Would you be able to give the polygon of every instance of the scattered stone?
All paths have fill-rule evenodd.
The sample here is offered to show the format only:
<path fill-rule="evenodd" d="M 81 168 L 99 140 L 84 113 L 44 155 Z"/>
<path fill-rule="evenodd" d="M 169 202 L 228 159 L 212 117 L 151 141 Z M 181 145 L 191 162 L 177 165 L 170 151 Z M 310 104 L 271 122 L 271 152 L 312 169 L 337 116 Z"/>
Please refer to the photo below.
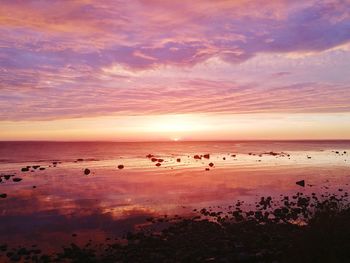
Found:
<path fill-rule="evenodd" d="M 3 193 L 4 194 L 0 194 L 0 198 L 6 198 L 7 196 L 7 194 Z"/>
<path fill-rule="evenodd" d="M 211 170 L 209 168 L 205 168 L 206 172 L 207 171 Z"/>
<path fill-rule="evenodd" d="M 210 154 L 204 154 L 203 157 L 207 159 L 209 159 L 210 158 Z"/>
<path fill-rule="evenodd" d="M 296 184 L 300 186 L 305 187 L 305 180 L 300 180 L 302 181 L 297 181 Z"/>
<path fill-rule="evenodd" d="M 4 175 L 4 178 L 7 180 L 9 180 L 11 176 L 12 175 Z"/>
<path fill-rule="evenodd" d="M 90 173 L 90 169 L 86 168 L 84 171 L 84 173 L 85 175 L 89 175 Z"/>
<path fill-rule="evenodd" d="M 39 165 L 33 165 L 33 167 L 32 165 L 33 169 L 37 169 L 41 166 Z"/>
<path fill-rule="evenodd" d="M 36 188 L 35 184 L 33 187 L 32 185 L 32 188 Z"/>
<path fill-rule="evenodd" d="M 152 163 L 153 162 L 155 162 L 159 159 L 155 158 L 151 158 Z"/>
<path fill-rule="evenodd" d="M 215 165 L 213 163 L 209 163 L 209 166 L 212 167 Z"/>
<path fill-rule="evenodd" d="M 149 154 L 145 156 L 148 158 L 151 158 L 155 156 L 151 154 Z"/>
<path fill-rule="evenodd" d="M 156 163 L 157 168 L 158 167 L 161 166 L 161 163 Z"/>
<path fill-rule="evenodd" d="M 192 158 L 197 159 L 201 159 L 201 156 L 197 155 L 193 155 L 195 156 Z"/>
<path fill-rule="evenodd" d="M 40 167 L 39 170 L 45 170 L 47 168 L 43 167 Z"/>
<path fill-rule="evenodd" d="M 84 161 L 84 159 L 80 158 L 75 161 L 80 162 Z"/>
<path fill-rule="evenodd" d="M 118 165 L 118 169 L 123 169 L 124 167 L 124 165 Z"/>
<path fill-rule="evenodd" d="M 20 170 L 23 172 L 28 172 L 29 170 L 29 168 L 28 167 L 24 167 Z"/>
<path fill-rule="evenodd" d="M 158 162 L 163 162 L 165 160 L 161 159 L 158 159 Z"/>
<path fill-rule="evenodd" d="M 181 159 L 179 158 L 177 158 L 177 162 L 181 162 Z"/>

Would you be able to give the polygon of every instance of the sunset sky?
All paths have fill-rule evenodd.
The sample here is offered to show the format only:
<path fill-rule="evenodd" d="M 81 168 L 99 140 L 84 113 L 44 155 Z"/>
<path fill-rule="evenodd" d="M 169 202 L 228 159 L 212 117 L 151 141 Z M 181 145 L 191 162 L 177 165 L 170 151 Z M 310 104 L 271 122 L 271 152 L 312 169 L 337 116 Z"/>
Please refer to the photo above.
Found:
<path fill-rule="evenodd" d="M 168 140 L 232 140 L 255 139 L 350 139 L 350 0 L 302 1 L 195 0 L 189 1 L 157 0 L 122 1 L 62 0 L 0 0 L 0 140 L 114 140 L 119 141 Z"/>

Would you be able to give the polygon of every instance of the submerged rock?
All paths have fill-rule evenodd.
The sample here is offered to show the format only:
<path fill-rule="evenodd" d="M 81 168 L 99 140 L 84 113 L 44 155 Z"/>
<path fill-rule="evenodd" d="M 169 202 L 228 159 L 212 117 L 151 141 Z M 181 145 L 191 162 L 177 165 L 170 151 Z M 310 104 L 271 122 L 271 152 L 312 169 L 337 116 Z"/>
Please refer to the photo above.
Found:
<path fill-rule="evenodd" d="M 85 175 L 89 175 L 90 173 L 90 169 L 86 168 L 84 171 L 84 173 Z"/>

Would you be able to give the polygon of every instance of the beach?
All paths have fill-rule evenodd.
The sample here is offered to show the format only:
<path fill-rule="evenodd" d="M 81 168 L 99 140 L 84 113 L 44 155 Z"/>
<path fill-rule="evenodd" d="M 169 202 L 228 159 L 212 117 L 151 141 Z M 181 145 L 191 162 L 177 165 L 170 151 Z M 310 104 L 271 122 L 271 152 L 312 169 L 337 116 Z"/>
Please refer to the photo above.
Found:
<path fill-rule="evenodd" d="M 38 246 L 44 254 L 56 253 L 62 246 L 73 243 L 79 246 L 85 245 L 89 240 L 94 243 L 103 243 L 107 240 L 123 240 L 126 234 L 138 232 L 150 224 L 150 218 L 174 217 L 189 218 L 196 216 L 204 216 L 200 209 L 212 209 L 212 211 L 230 211 L 233 204 L 240 202 L 240 210 L 247 211 L 255 209 L 256 203 L 261 201 L 261 197 L 269 197 L 274 200 L 300 193 L 306 196 L 327 196 L 334 195 L 345 198 L 349 190 L 350 176 L 350 141 L 261 141 L 219 142 L 158 142 L 136 143 L 98 142 L 0 142 L 0 172 L 1 176 L 0 193 L 7 196 L 0 199 L 1 222 L 0 229 L 0 243 L 12 248 Z"/>

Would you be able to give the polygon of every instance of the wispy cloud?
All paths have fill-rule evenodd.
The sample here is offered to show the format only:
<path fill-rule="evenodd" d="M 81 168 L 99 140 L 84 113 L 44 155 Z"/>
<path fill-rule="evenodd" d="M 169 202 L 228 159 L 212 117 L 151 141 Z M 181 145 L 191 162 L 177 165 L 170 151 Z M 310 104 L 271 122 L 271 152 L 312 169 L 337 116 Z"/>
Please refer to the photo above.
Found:
<path fill-rule="evenodd" d="M 0 120 L 49 119 L 120 114 L 125 115 L 210 112 L 231 113 L 282 112 L 335 112 L 350 111 L 350 97 L 349 86 L 336 80 L 325 81 L 316 77 L 311 81 L 302 81 L 288 71 L 265 72 L 272 78 L 282 79 L 288 77 L 285 83 L 264 82 L 253 74 L 249 82 L 227 77 L 241 64 L 264 53 L 273 54 L 316 54 L 345 45 L 350 42 L 350 3 L 346 1 L 327 0 L 323 1 L 250 1 L 246 0 L 236 1 L 167 1 L 154 0 L 126 1 L 91 1 L 87 0 L 67 1 L 25 1 L 3 0 L 0 9 Z M 200 78 L 191 76 L 192 67 L 214 58 L 228 62 L 224 79 L 203 74 Z M 188 75 L 176 79 L 164 76 L 164 66 L 188 70 Z M 155 71 L 158 76 L 145 77 L 141 74 L 145 71 Z M 261 67 L 261 72 L 267 71 Z"/>

